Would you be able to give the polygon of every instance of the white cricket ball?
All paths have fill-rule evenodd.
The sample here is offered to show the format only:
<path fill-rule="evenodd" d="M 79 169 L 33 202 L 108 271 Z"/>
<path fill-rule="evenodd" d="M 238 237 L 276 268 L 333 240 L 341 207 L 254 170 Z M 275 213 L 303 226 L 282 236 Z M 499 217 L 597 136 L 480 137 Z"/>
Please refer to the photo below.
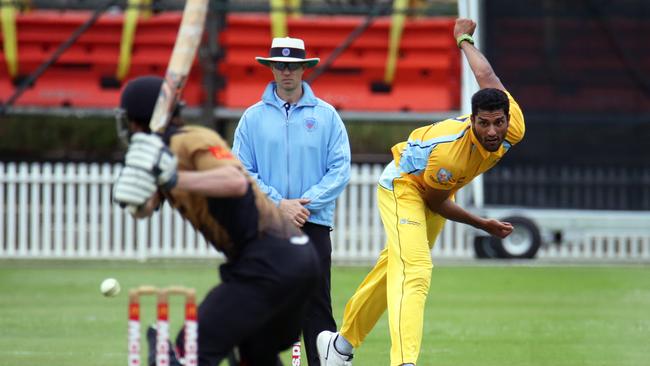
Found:
<path fill-rule="evenodd" d="M 100 289 L 103 295 L 107 297 L 112 297 L 117 295 L 120 291 L 120 287 L 119 283 L 116 279 L 112 278 L 106 278 L 101 284 Z"/>

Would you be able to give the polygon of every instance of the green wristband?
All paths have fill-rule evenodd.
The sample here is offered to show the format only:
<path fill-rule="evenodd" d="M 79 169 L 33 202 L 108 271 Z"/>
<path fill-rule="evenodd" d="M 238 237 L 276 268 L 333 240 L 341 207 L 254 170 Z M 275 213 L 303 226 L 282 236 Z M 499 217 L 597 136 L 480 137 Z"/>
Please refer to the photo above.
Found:
<path fill-rule="evenodd" d="M 474 41 L 471 35 L 467 34 L 462 34 L 456 38 L 457 45 L 460 49 L 462 41 L 463 42 L 466 41 L 473 45 L 474 43 Z"/>

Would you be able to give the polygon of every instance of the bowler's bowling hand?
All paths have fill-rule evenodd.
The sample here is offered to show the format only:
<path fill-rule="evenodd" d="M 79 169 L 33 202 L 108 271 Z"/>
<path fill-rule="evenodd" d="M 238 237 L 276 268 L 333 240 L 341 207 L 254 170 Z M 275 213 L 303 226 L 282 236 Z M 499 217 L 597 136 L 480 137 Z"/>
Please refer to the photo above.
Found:
<path fill-rule="evenodd" d="M 501 238 L 504 238 L 511 234 L 513 230 L 512 224 L 507 222 L 502 222 L 495 219 L 487 219 L 483 226 L 483 230 L 494 236 Z"/>

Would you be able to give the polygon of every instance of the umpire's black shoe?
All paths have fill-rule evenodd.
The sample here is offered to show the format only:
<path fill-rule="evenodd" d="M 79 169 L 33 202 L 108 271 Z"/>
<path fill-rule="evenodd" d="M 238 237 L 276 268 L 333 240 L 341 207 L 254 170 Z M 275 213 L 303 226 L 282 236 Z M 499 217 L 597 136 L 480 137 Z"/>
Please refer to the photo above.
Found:
<path fill-rule="evenodd" d="M 149 326 L 146 333 L 148 348 L 148 366 L 156 366 L 156 350 L 157 332 L 154 326 Z M 177 357 L 174 351 L 173 346 L 169 340 L 167 340 L 169 352 L 168 351 L 169 359 L 169 366 L 182 366 Z"/>

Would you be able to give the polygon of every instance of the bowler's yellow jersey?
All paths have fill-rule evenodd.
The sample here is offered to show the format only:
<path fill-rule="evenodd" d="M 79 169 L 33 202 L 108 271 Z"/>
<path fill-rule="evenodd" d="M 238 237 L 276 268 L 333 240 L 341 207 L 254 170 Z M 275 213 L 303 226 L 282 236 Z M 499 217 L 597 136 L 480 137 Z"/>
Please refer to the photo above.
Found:
<path fill-rule="evenodd" d="M 392 152 L 394 159 L 385 169 L 381 176 L 379 185 L 392 191 L 394 180 L 404 180 L 422 193 L 427 185 L 435 189 L 449 190 L 452 194 L 468 183 L 474 178 L 494 166 L 512 146 L 522 140 L 525 132 L 524 117 L 518 104 L 507 91 L 509 102 L 509 124 L 505 140 L 497 151 L 491 152 L 485 150 L 476 137 L 471 127 L 470 115 L 449 119 L 416 129 L 409 136 L 408 141 L 399 143 L 392 147 Z"/>

